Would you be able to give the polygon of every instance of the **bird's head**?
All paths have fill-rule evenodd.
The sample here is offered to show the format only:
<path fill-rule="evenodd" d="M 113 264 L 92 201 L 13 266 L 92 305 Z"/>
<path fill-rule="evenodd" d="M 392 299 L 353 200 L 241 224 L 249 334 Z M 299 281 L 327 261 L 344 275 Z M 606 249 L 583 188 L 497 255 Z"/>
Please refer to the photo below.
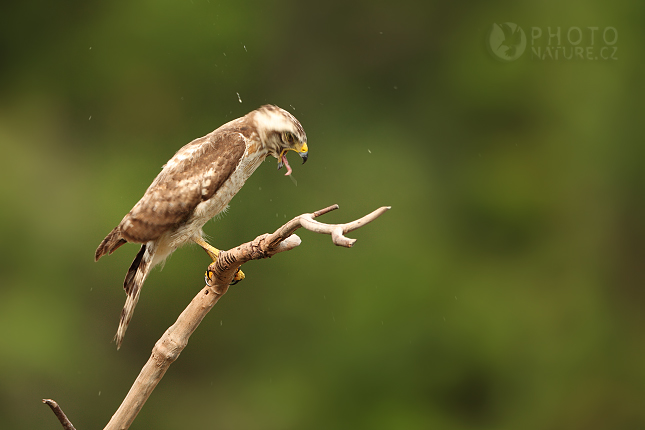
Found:
<path fill-rule="evenodd" d="M 286 175 L 291 174 L 292 170 L 287 161 L 286 154 L 288 151 L 292 150 L 298 153 L 303 161 L 303 165 L 307 161 L 308 155 L 308 150 L 306 133 L 297 119 L 290 113 L 274 105 L 266 105 L 254 111 L 254 118 L 256 127 L 262 143 L 268 151 L 268 154 L 278 159 L 278 170 L 286 165 L 287 169 Z"/>

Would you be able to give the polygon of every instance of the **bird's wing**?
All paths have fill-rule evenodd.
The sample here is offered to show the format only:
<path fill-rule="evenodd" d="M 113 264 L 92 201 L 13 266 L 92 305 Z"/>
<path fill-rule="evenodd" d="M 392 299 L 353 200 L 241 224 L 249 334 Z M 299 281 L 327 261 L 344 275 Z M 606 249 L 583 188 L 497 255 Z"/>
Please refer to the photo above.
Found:
<path fill-rule="evenodd" d="M 127 241 L 142 243 L 156 239 L 166 231 L 188 220 L 195 208 L 200 202 L 210 199 L 235 170 L 244 155 L 246 146 L 246 137 L 236 129 L 218 129 L 210 134 L 195 140 L 182 148 L 171 158 L 140 200 L 124 218 L 119 226 L 123 236 Z"/>

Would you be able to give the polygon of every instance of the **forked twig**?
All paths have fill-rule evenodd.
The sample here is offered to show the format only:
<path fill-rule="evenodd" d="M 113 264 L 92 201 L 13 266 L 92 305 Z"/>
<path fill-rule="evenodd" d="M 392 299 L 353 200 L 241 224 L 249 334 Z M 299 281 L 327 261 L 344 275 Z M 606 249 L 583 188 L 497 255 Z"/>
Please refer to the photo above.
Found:
<path fill-rule="evenodd" d="M 226 292 L 238 268 L 247 261 L 270 257 L 278 253 L 293 249 L 302 242 L 294 232 L 301 227 L 316 233 L 330 234 L 335 245 L 350 247 L 357 241 L 343 235 L 375 220 L 391 207 L 382 207 L 359 219 L 345 224 L 324 224 L 313 219 L 339 208 L 336 204 L 310 214 L 302 214 L 287 222 L 273 233 L 260 235 L 255 239 L 230 250 L 220 252 L 218 259 L 209 266 L 209 283 L 193 299 L 175 322 L 156 343 L 149 359 L 142 369 L 126 397 L 105 428 L 105 430 L 125 430 L 129 427 L 162 377 L 186 346 L 190 337 L 209 311 Z M 71 423 L 53 400 L 44 400 L 52 409 L 66 430 L 75 430 Z"/>

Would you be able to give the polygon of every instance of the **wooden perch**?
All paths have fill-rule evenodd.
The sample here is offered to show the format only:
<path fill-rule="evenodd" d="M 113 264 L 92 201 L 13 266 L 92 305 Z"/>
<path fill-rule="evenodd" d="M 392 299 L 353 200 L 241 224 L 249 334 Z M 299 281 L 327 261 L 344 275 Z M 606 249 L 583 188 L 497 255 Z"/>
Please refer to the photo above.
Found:
<path fill-rule="evenodd" d="M 104 430 L 128 429 L 148 398 L 167 370 L 187 345 L 189 338 L 209 311 L 227 291 L 238 268 L 247 261 L 271 257 L 275 254 L 293 249 L 302 242 L 294 233 L 297 229 L 302 228 L 318 233 L 330 234 L 335 245 L 350 247 L 357 241 L 343 235 L 375 220 L 391 207 L 382 207 L 359 219 L 345 224 L 324 224 L 313 219 L 339 208 L 337 204 L 310 214 L 302 214 L 289 221 L 271 234 L 264 234 L 251 241 L 229 250 L 220 252 L 218 259 L 209 266 L 207 274 L 207 284 L 193 299 L 177 320 L 162 336 L 156 343 L 149 359 L 142 369 L 124 400 L 107 425 Z M 53 400 L 42 400 L 50 406 L 66 430 L 75 429 L 60 408 Z"/>

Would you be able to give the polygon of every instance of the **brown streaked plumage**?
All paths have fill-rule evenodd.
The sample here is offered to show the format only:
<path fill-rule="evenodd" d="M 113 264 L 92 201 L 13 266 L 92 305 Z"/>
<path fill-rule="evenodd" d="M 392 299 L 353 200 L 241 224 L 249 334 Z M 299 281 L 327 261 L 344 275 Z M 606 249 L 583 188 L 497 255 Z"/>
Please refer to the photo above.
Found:
<path fill-rule="evenodd" d="M 138 300 L 142 286 L 151 268 L 162 262 L 178 247 L 191 242 L 199 243 L 210 255 L 217 251 L 204 242 L 202 228 L 206 222 L 227 208 L 229 202 L 259 165 L 270 155 L 278 159 L 278 168 L 287 165 L 288 173 L 292 173 L 284 153 L 289 150 L 295 150 L 306 162 L 308 151 L 305 132 L 296 118 L 288 112 L 273 105 L 266 105 L 224 125 L 203 137 L 196 139 L 183 147 L 169 160 L 147 190 L 142 198 L 101 243 L 95 252 L 95 260 L 114 251 L 127 242 L 142 244 L 125 277 L 124 288 L 127 296 L 115 340 L 119 349 Z"/>

